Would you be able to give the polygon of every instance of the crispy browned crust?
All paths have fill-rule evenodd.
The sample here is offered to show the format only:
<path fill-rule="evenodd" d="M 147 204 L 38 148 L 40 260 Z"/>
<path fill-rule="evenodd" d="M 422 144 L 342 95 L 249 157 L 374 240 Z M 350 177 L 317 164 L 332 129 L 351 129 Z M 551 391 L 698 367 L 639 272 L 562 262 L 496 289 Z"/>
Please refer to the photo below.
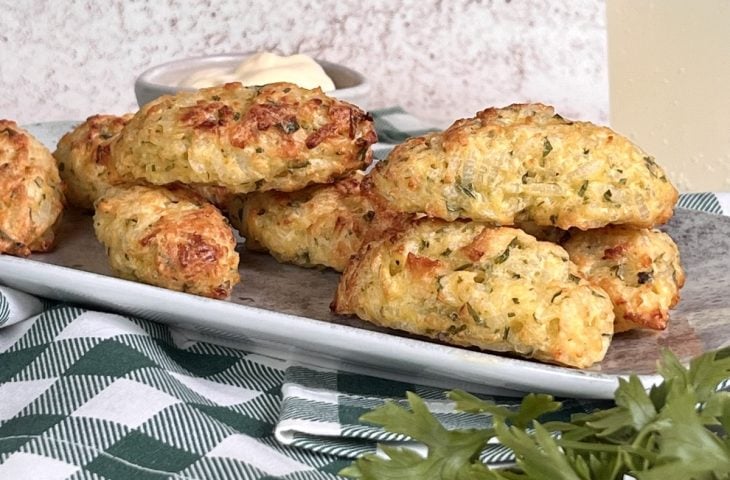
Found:
<path fill-rule="evenodd" d="M 423 335 L 457 345 L 474 346 L 487 350 L 507 351 L 544 361 L 583 368 L 601 360 L 607 350 L 613 330 L 612 305 L 605 292 L 584 280 L 561 247 L 547 242 L 540 242 L 518 229 L 502 227 L 490 227 L 474 222 L 448 222 L 422 218 L 403 229 L 385 232 L 382 237 L 367 244 L 351 260 L 342 275 L 331 309 L 340 314 L 353 314 L 378 325 Z"/>
<path fill-rule="evenodd" d="M 94 222 L 97 238 L 105 245 L 112 269 L 121 277 L 171 289 L 214 298 L 226 298 L 239 280 L 238 267 L 238 255 L 235 250 L 236 243 L 228 223 L 218 210 L 195 193 L 183 188 L 173 188 L 134 186 L 127 188 L 111 188 L 97 201 Z"/>
<path fill-rule="evenodd" d="M 181 183 L 220 186 L 237 193 L 271 190 L 294 191 L 313 183 L 332 182 L 350 171 L 367 166 L 373 157 L 369 146 L 377 140 L 372 118 L 356 106 L 325 96 L 320 89 L 308 90 L 284 82 L 258 87 L 244 87 L 237 82 L 228 85 L 162 97 L 144 106 L 135 116 L 112 146 L 112 156 L 116 170 L 128 179 L 142 179 L 153 184 Z"/>
<path fill-rule="evenodd" d="M 110 146 L 134 115 L 128 114 L 123 116 L 105 115 L 93 115 L 61 138 L 53 155 L 56 159 L 61 177 L 65 183 L 67 197 L 69 204 L 84 210 L 93 211 L 96 200 L 104 194 L 106 190 L 114 186 L 144 185 L 148 183 L 142 180 L 131 181 L 120 176 L 116 171 L 110 159 Z M 226 187 L 210 185 L 187 185 L 186 187 L 198 193 L 218 208 L 225 208 L 233 195 Z"/>
<path fill-rule="evenodd" d="M 619 227 L 609 227 L 588 232 L 571 231 L 571 237 L 564 245 L 572 260 L 591 283 L 604 289 L 613 301 L 616 318 L 615 330 L 619 332 L 639 328 L 662 330 L 666 328 L 669 317 L 669 310 L 678 303 L 680 296 L 679 292 L 685 282 L 685 275 L 680 263 L 678 248 L 667 234 L 656 230 L 635 230 Z"/>
<path fill-rule="evenodd" d="M 47 148 L 12 121 L 0 120 L 0 252 L 27 257 L 32 251 L 41 252 L 50 250 L 53 246 L 55 238 L 54 229 L 61 217 L 64 200 L 62 183 L 54 160 Z"/>
<path fill-rule="evenodd" d="M 53 155 L 57 161 L 60 174 L 67 187 L 66 194 L 70 205 L 86 210 L 93 210 L 94 203 L 111 185 L 123 183 L 110 166 L 110 142 L 117 136 L 132 117 L 131 113 L 123 116 L 107 115 L 95 115 L 90 117 L 61 138 Z"/>
<path fill-rule="evenodd" d="M 541 226 L 588 229 L 613 224 L 623 224 L 642 228 L 664 223 L 671 217 L 678 193 L 654 160 L 624 137 L 609 129 L 586 122 L 569 121 L 554 113 L 553 108 L 539 104 L 516 104 L 503 108 L 490 108 L 478 113 L 474 118 L 459 120 L 445 131 L 412 138 L 395 148 L 386 159 L 378 164 L 365 182 L 366 189 L 379 195 L 394 209 L 407 212 L 418 212 L 448 220 L 467 218 L 503 225 L 512 225 L 528 222 Z"/>
<path fill-rule="evenodd" d="M 361 193 L 362 172 L 355 172 L 333 184 L 311 186 L 305 189 L 291 193 L 274 191 L 253 193 L 236 199 L 229 206 L 229 219 L 246 239 L 246 244 L 249 249 L 269 252 L 279 261 L 307 267 L 329 267 L 342 272 L 352 255 L 356 253 L 363 243 L 379 237 L 383 231 L 403 222 L 406 216 L 381 208 Z"/>

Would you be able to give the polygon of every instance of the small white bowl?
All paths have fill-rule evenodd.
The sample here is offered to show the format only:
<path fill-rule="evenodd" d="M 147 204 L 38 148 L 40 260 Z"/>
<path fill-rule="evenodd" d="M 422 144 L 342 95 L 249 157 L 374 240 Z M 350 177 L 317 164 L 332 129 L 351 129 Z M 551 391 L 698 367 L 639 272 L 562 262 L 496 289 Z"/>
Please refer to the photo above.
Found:
<path fill-rule="evenodd" d="M 153 67 L 143 72 L 135 81 L 135 93 L 139 107 L 162 95 L 171 94 L 181 91 L 194 91 L 195 89 L 187 87 L 181 87 L 177 85 L 180 81 L 196 71 L 211 68 L 235 68 L 254 53 L 239 53 L 204 56 L 173 61 Z M 357 105 L 366 110 L 368 106 L 370 87 L 363 75 L 356 71 L 339 64 L 317 59 L 317 63 L 321 65 L 327 74 L 334 82 L 336 89 L 326 94 Z"/>

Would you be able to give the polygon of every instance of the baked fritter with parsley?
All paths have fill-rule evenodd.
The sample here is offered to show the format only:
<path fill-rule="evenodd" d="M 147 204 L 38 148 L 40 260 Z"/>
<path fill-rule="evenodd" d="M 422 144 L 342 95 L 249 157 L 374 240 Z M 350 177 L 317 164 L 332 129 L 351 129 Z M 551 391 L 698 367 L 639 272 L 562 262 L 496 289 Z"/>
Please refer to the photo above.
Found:
<path fill-rule="evenodd" d="M 362 193 L 360 188 L 363 172 L 358 171 L 333 184 L 311 186 L 302 190 L 290 193 L 274 191 L 254 193 L 235 199 L 229 207 L 229 217 L 232 223 L 246 239 L 247 248 L 257 251 L 267 251 L 279 261 L 306 267 L 324 266 L 339 271 L 344 269 L 351 256 L 357 252 L 363 243 L 380 236 L 384 230 L 397 223 L 405 217 L 378 207 L 373 201 Z"/>
<path fill-rule="evenodd" d="M 14 121 L 0 120 L 0 253 L 22 256 L 26 256 L 33 252 L 45 252 L 52 248 L 55 238 L 54 229 L 60 220 L 64 205 L 63 187 L 55 161 L 48 149 L 29 133 L 18 127 Z"/>
<path fill-rule="evenodd" d="M 478 113 L 474 118 L 459 120 L 443 132 L 412 138 L 395 148 L 385 160 L 377 165 L 366 181 L 366 188 L 382 197 L 392 208 L 405 212 L 421 212 L 430 216 L 451 220 L 466 218 L 502 225 L 513 225 L 524 222 L 567 229 L 575 227 L 585 230 L 612 224 L 621 224 L 637 228 L 646 228 L 666 222 L 671 216 L 678 194 L 662 169 L 652 158 L 628 140 L 610 129 L 587 122 L 569 121 L 556 114 L 552 107 L 539 104 L 516 104 L 503 108 L 490 108 Z"/>
<path fill-rule="evenodd" d="M 114 166 L 120 175 L 130 180 L 142 180 L 158 185 L 176 182 L 224 187 L 235 193 L 270 190 L 293 191 L 314 183 L 330 183 L 349 172 L 368 165 L 373 157 L 369 147 L 377 140 L 371 117 L 354 105 L 326 96 L 320 89 L 308 90 L 289 83 L 276 83 L 258 87 L 244 87 L 239 82 L 225 85 L 158 98 L 142 107 L 112 144 L 111 151 Z"/>
<path fill-rule="evenodd" d="M 447 222 L 431 219 L 422 219 L 399 232 L 390 231 L 381 239 L 369 243 L 350 261 L 341 278 L 332 308 L 338 314 L 353 314 L 375 324 L 437 339 L 457 345 L 478 347 L 482 349 L 515 353 L 539 360 L 582 368 L 590 366 L 604 357 L 613 333 L 613 307 L 606 293 L 585 280 L 560 246 L 547 242 L 540 242 L 518 229 L 488 226 L 474 222 Z"/>
<path fill-rule="evenodd" d="M 125 188 L 111 188 L 97 201 L 94 222 L 96 236 L 106 248 L 111 267 L 120 277 L 166 288 L 214 298 L 226 298 L 239 280 L 238 267 L 239 258 L 235 249 L 236 243 L 228 222 L 216 208 L 194 193 L 180 187 L 176 188 L 133 186 Z"/>
<path fill-rule="evenodd" d="M 620 227 L 608 227 L 601 229 L 586 231 L 571 231 L 569 239 L 563 245 L 583 276 L 590 282 L 606 291 L 614 304 L 615 320 L 615 331 L 620 332 L 637 328 L 660 330 L 666 328 L 670 309 L 678 303 L 680 290 L 684 284 L 685 275 L 681 266 L 678 248 L 669 235 L 657 230 L 637 230 Z"/>
<path fill-rule="evenodd" d="M 70 205 L 86 210 L 93 210 L 94 203 L 111 185 L 120 183 L 113 170 L 109 168 L 110 154 L 109 149 L 110 142 L 117 136 L 132 117 L 131 113 L 123 116 L 107 115 L 94 115 L 63 136 L 57 144 L 57 148 L 53 154 L 57 161 L 60 174 L 67 187 L 66 194 Z"/>
<path fill-rule="evenodd" d="M 131 182 L 127 179 L 121 178 L 110 163 L 110 145 L 134 115 L 128 114 L 123 116 L 105 115 L 94 115 L 76 127 L 61 138 L 53 155 L 57 160 L 60 174 L 67 187 L 67 197 L 70 204 L 84 210 L 93 210 L 95 201 L 113 186 L 129 186 L 135 184 L 142 185 L 147 183 L 141 180 Z M 220 208 L 225 208 L 233 195 L 225 187 L 195 184 L 186 186 Z"/>

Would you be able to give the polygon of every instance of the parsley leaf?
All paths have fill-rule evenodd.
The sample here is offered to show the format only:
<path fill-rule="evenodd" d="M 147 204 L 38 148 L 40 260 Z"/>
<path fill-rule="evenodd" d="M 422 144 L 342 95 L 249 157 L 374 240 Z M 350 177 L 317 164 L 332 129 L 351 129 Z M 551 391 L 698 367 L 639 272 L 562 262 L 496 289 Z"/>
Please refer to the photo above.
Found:
<path fill-rule="evenodd" d="M 580 477 L 573 469 L 568 459 L 563 453 L 560 447 L 547 430 L 536 422 L 534 433 L 530 434 L 526 430 L 515 427 L 508 427 L 500 421 L 495 424 L 495 429 L 502 444 L 512 449 L 517 458 L 517 463 L 526 476 L 520 478 L 526 478 L 538 480 L 587 480 Z"/>
<path fill-rule="evenodd" d="M 525 396 L 518 407 L 508 408 L 461 391 L 449 392 L 449 398 L 455 402 L 456 410 L 491 415 L 492 428 L 446 430 L 428 410 L 424 401 L 415 394 L 408 392 L 409 411 L 391 402 L 363 416 L 361 420 L 381 425 L 389 432 L 400 433 L 428 446 L 427 456 L 397 447 L 381 447 L 386 456 L 366 455 L 339 473 L 355 478 L 379 480 L 386 479 L 521 480 L 588 480 L 592 479 L 621 480 L 626 475 L 641 480 L 691 479 L 700 480 L 728 479 L 730 470 L 730 392 L 717 391 L 718 384 L 730 378 L 730 348 L 703 354 L 684 367 L 670 351 L 663 352 L 659 367 L 663 382 L 646 391 L 636 375 L 620 381 L 615 394 L 615 406 L 585 414 L 575 414 L 569 422 L 557 421 L 540 424 L 539 417 L 560 410 L 561 404 L 548 395 L 532 394 Z M 516 459 L 516 468 L 491 470 L 478 459 L 488 440 L 495 438 L 513 451 Z"/>
<path fill-rule="evenodd" d="M 480 468 L 475 462 L 488 439 L 495 435 L 491 430 L 466 429 L 453 431 L 446 430 L 428 410 L 424 401 L 412 392 L 408 392 L 407 397 L 411 411 L 390 402 L 362 416 L 363 421 L 381 425 L 388 431 L 401 433 L 428 446 L 428 455 L 425 459 L 417 453 L 407 449 L 395 447 L 381 447 L 388 459 L 370 455 L 357 459 L 355 466 L 340 473 L 356 478 L 389 479 L 451 479 L 472 478 L 466 474 Z M 482 473 L 485 479 L 499 478 L 490 475 L 485 466 Z"/>
<path fill-rule="evenodd" d="M 456 409 L 460 411 L 475 413 L 490 413 L 497 417 L 503 418 L 506 423 L 525 429 L 531 425 L 533 420 L 537 419 L 544 414 L 554 412 L 560 409 L 562 403 L 554 401 L 552 396 L 543 394 L 529 394 L 524 397 L 518 409 L 514 411 L 487 401 L 482 400 L 475 396 L 463 391 L 456 390 L 449 393 L 448 397 L 452 400 L 456 401 Z"/>

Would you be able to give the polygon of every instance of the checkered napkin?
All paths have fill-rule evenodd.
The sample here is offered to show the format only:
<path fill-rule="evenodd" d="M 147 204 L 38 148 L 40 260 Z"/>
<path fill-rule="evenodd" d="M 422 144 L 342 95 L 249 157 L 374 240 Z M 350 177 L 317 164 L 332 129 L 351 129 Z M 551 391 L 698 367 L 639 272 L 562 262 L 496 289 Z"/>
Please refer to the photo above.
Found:
<path fill-rule="evenodd" d="M 489 416 L 455 413 L 442 390 L 338 371 L 327 371 L 295 364 L 203 340 L 191 333 L 137 318 L 85 309 L 74 305 L 50 302 L 0 285 L 0 479 L 163 479 L 263 478 L 301 480 L 338 478 L 336 473 L 360 454 L 375 451 L 375 443 L 408 440 L 359 422 L 359 416 L 389 398 L 401 401 L 408 389 L 421 395 L 447 427 L 477 427 L 490 425 Z M 375 116 L 382 140 L 401 141 L 406 116 L 402 110 L 392 109 Z M 730 212 L 730 197 L 704 194 L 682 197 L 680 205 L 719 213 Z M 483 460 L 497 463 L 511 460 L 508 451 L 495 444 L 484 451 Z M 597 407 L 601 403 L 567 400 L 560 416 Z M 492 397 L 505 406 L 516 400 Z M 386 152 L 390 145 L 380 143 L 377 151 Z"/>
<path fill-rule="evenodd" d="M 9 311 L 14 319 L 29 313 L 27 319 L 0 328 L 0 478 L 4 479 L 243 478 L 329 479 L 349 462 L 338 457 L 281 445 L 273 435 L 281 410 L 281 386 L 288 367 L 283 361 L 191 339 L 183 332 L 137 318 L 83 309 L 72 305 L 27 301 L 25 294 L 3 287 L 0 291 L 0 311 Z M 38 302 L 45 308 L 37 315 Z"/>

